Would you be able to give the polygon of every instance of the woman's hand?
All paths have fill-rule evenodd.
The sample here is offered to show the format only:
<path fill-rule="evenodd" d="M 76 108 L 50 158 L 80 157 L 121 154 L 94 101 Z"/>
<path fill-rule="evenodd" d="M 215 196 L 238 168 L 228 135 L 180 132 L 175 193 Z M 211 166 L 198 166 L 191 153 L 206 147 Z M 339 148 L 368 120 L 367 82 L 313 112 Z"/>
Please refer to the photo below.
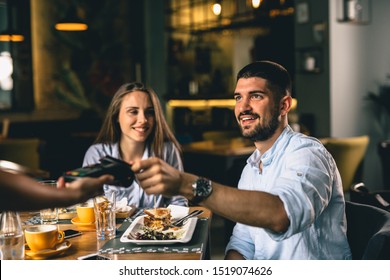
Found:
<path fill-rule="evenodd" d="M 77 198 L 76 199 L 80 201 L 84 201 L 90 198 L 94 197 L 103 193 L 103 185 L 113 183 L 114 177 L 110 175 L 103 175 L 97 178 L 86 177 L 78 179 L 71 182 L 66 183 L 62 176 L 58 179 L 57 184 L 57 189 L 64 189 L 68 190 L 73 191 Z"/>

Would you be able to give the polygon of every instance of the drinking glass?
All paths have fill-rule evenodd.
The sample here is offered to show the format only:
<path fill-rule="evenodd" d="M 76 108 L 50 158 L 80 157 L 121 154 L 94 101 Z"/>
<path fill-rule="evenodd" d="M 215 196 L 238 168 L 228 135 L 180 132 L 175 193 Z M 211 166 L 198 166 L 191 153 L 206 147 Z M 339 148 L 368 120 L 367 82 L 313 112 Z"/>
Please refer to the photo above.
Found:
<path fill-rule="evenodd" d="M 116 192 L 111 190 L 106 192 L 103 196 L 99 196 L 94 198 L 94 202 L 95 218 L 97 239 L 103 240 L 110 239 L 114 238 L 116 233 L 115 209 L 116 207 Z"/>
<path fill-rule="evenodd" d="M 42 224 L 56 224 L 58 221 L 58 208 L 54 207 L 53 208 L 49 208 L 40 210 L 41 225 Z M 55 180 L 46 180 L 44 181 L 40 181 L 41 184 L 47 186 L 55 188 L 57 187 L 57 181 Z"/>
<path fill-rule="evenodd" d="M 18 212 L 5 211 L 1 213 L 0 222 L 0 260 L 17 260 L 24 259 L 25 249 L 24 240 L 24 236 L 22 226 Z"/>

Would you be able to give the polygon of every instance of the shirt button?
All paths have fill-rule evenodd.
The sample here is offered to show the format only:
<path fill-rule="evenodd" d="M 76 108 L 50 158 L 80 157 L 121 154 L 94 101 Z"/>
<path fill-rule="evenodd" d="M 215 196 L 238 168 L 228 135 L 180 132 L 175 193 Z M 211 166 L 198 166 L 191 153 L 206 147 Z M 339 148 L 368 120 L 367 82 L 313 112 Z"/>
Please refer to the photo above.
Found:
<path fill-rule="evenodd" d="M 299 172 L 298 171 L 297 176 L 301 177 L 303 174 Z"/>

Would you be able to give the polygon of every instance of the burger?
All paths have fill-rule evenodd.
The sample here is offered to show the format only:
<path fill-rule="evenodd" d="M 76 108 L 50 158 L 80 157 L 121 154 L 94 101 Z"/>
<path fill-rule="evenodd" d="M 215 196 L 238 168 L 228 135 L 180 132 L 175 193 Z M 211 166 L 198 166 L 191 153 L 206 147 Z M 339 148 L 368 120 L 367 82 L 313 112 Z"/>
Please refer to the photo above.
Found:
<path fill-rule="evenodd" d="M 145 227 L 146 227 L 152 230 L 159 231 L 163 231 L 163 230 L 168 228 L 171 224 L 171 212 L 169 208 L 153 208 L 151 209 L 145 209 L 144 212 L 146 215 L 143 222 Z"/>

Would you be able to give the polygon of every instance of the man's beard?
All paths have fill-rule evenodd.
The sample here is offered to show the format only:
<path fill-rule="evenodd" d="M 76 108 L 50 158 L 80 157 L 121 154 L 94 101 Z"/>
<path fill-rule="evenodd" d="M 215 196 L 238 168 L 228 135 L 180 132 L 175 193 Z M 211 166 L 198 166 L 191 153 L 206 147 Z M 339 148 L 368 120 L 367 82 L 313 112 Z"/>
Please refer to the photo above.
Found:
<path fill-rule="evenodd" d="M 279 125 L 280 121 L 279 121 L 277 112 L 273 112 L 273 113 L 270 120 L 268 124 L 264 125 L 260 124 L 257 124 L 253 130 L 245 133 L 242 126 L 240 126 L 242 136 L 245 138 L 250 140 L 254 142 L 259 141 L 264 141 L 269 139 L 273 136 Z M 257 117 L 261 118 L 260 116 Z M 266 119 L 263 120 L 266 121 Z"/>

